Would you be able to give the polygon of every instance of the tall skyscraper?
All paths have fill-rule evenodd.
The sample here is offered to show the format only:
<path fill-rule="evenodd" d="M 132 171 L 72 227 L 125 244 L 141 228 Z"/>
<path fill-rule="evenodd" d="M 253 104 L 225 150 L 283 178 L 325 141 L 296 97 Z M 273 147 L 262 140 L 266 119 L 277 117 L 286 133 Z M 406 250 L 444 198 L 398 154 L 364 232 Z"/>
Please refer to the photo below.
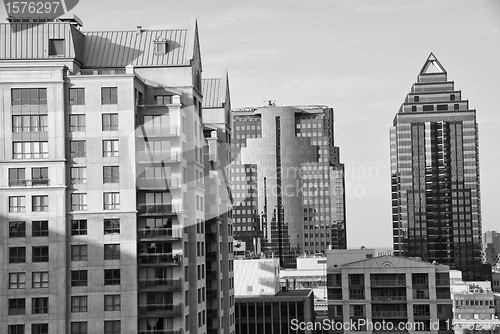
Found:
<path fill-rule="evenodd" d="M 233 208 L 234 228 L 234 238 L 245 242 L 247 251 L 280 259 L 280 265 L 287 268 L 294 268 L 297 255 L 321 253 L 330 248 L 346 248 L 345 200 L 344 181 L 344 166 L 340 163 L 339 150 L 334 144 L 333 109 L 323 106 L 280 107 L 272 104 L 266 107 L 237 109 L 233 113 L 234 130 L 233 151 L 235 155 L 231 174 L 235 204 Z"/>
<path fill-rule="evenodd" d="M 481 216 L 479 174 L 478 131 L 476 120 L 476 111 L 471 109 L 467 100 L 462 99 L 461 91 L 455 89 L 453 81 L 448 81 L 445 69 L 431 52 L 395 118 L 391 130 L 391 167 L 393 236 L 394 252 L 396 256 L 420 257 L 424 260 L 448 265 L 453 269 L 462 270 L 464 280 L 479 280 L 491 276 L 491 270 L 481 264 Z"/>
<path fill-rule="evenodd" d="M 202 114 L 202 69 L 196 21 L 189 29 L 82 32 L 82 21 L 75 16 L 51 20 L 14 20 L 0 25 L 0 120 L 0 211 L 1 215 L 0 244 L 2 251 L 0 333 L 142 333 L 234 333 L 234 299 L 229 285 L 232 279 L 231 232 L 226 212 L 227 201 L 213 206 L 207 199 L 216 195 L 211 182 L 224 183 L 218 176 L 204 183 L 205 175 L 213 175 L 206 168 L 216 171 L 219 157 L 208 145 L 204 134 Z M 208 277 L 207 266 L 216 261 L 217 277 Z"/>
<path fill-rule="evenodd" d="M 500 267 L 500 233 L 491 230 L 485 232 L 483 236 L 483 263 L 489 263 L 493 267 Z"/>

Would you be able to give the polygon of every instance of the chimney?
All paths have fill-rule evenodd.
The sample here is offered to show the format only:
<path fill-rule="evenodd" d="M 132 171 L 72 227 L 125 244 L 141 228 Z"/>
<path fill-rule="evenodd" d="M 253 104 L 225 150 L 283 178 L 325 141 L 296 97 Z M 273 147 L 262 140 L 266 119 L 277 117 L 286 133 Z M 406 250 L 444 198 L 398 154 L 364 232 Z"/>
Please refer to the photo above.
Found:
<path fill-rule="evenodd" d="M 142 27 L 143 26 L 137 26 L 137 32 L 136 30 L 137 34 L 141 34 L 143 30 Z"/>

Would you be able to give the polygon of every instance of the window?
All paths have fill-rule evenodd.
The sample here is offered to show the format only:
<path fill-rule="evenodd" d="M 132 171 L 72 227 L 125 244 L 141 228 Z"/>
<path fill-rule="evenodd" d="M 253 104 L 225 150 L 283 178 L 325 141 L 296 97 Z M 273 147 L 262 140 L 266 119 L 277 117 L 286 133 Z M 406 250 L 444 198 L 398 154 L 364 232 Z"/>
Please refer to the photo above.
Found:
<path fill-rule="evenodd" d="M 156 41 L 155 44 L 155 54 L 160 55 L 165 55 L 167 50 L 167 43 L 164 41 Z"/>
<path fill-rule="evenodd" d="M 69 128 L 70 132 L 85 131 L 85 115 L 70 115 L 70 124 Z"/>
<path fill-rule="evenodd" d="M 33 272 L 32 275 L 32 288 L 48 288 L 49 286 L 49 273 L 47 272 Z"/>
<path fill-rule="evenodd" d="M 42 323 L 44 324 L 32 324 L 31 326 L 32 330 L 31 333 L 34 334 L 48 334 L 48 324 L 46 323 Z"/>
<path fill-rule="evenodd" d="M 9 304 L 8 302 L 9 307 L 8 312 L 9 315 L 24 315 L 25 313 L 25 299 L 23 298 L 17 298 L 15 299 L 9 299 Z"/>
<path fill-rule="evenodd" d="M 414 102 L 419 102 L 419 96 L 414 96 Z"/>
<path fill-rule="evenodd" d="M 119 141 L 117 140 L 103 140 L 103 157 L 117 157 L 119 154 Z"/>
<path fill-rule="evenodd" d="M 44 132 L 48 131 L 48 126 L 47 115 L 12 115 L 12 132 Z"/>
<path fill-rule="evenodd" d="M 156 104 L 160 105 L 164 105 L 171 104 L 172 98 L 171 96 L 165 95 L 159 95 L 154 97 L 155 99 Z"/>
<path fill-rule="evenodd" d="M 117 104 L 117 88 L 115 87 L 102 87 L 101 90 L 102 105 Z"/>
<path fill-rule="evenodd" d="M 416 112 L 417 111 L 417 107 L 416 106 L 412 106 L 412 112 Z"/>
<path fill-rule="evenodd" d="M 71 261 L 87 261 L 87 245 L 71 245 Z"/>
<path fill-rule="evenodd" d="M 10 168 L 9 171 L 9 186 L 26 186 L 25 168 Z"/>
<path fill-rule="evenodd" d="M 11 89 L 12 97 L 12 102 L 11 100 L 13 106 L 18 105 L 47 105 L 47 92 L 46 88 L 30 88 L 26 89 Z"/>
<path fill-rule="evenodd" d="M 49 235 L 48 222 L 48 221 L 44 220 L 46 221 L 33 221 L 32 224 L 32 236 L 35 237 L 40 237 L 47 236 Z"/>
<path fill-rule="evenodd" d="M 120 209 L 120 197 L 118 192 L 111 192 L 109 193 L 104 193 L 104 210 L 116 210 Z"/>
<path fill-rule="evenodd" d="M 75 194 L 71 194 L 71 210 L 74 211 L 86 211 L 87 209 L 87 194 L 83 193 L 73 193 Z"/>
<path fill-rule="evenodd" d="M 45 297 L 41 298 L 32 298 L 32 314 L 47 314 L 48 312 L 48 297 Z"/>
<path fill-rule="evenodd" d="M 121 324 L 119 320 L 114 320 L 112 321 L 104 321 L 104 334 L 120 334 L 121 332 Z"/>
<path fill-rule="evenodd" d="M 118 129 L 118 114 L 103 114 L 102 117 L 102 130 L 105 131 L 117 131 Z"/>
<path fill-rule="evenodd" d="M 87 312 L 87 296 L 72 296 L 71 299 L 71 311 L 72 313 L 81 312 Z"/>
<path fill-rule="evenodd" d="M 71 325 L 71 334 L 87 334 L 87 322 L 72 322 Z"/>
<path fill-rule="evenodd" d="M 87 235 L 87 220 L 83 219 L 79 219 L 75 220 L 71 220 L 71 235 Z"/>
<path fill-rule="evenodd" d="M 25 289 L 26 287 L 26 273 L 22 272 L 18 272 L 20 273 L 9 273 L 9 289 Z"/>
<path fill-rule="evenodd" d="M 423 111 L 432 111 L 434 110 L 434 106 L 432 105 L 424 105 L 423 107 Z"/>
<path fill-rule="evenodd" d="M 42 195 L 44 196 L 33 196 L 32 199 L 32 211 L 35 212 L 39 212 L 48 211 L 48 206 L 49 204 L 47 195 Z"/>
<path fill-rule="evenodd" d="M 103 169 L 103 182 L 106 183 L 119 183 L 119 167 L 117 166 L 104 166 Z"/>
<path fill-rule="evenodd" d="M 121 307 L 121 300 L 120 295 L 116 294 L 118 295 L 105 295 L 104 298 L 105 305 L 104 306 L 105 311 L 120 311 Z"/>
<path fill-rule="evenodd" d="M 9 199 L 9 212 L 25 212 L 26 207 L 25 206 L 25 196 L 10 196 Z"/>
<path fill-rule="evenodd" d="M 85 103 L 85 89 L 83 88 L 70 88 L 69 91 L 69 104 L 72 105 L 84 105 Z"/>
<path fill-rule="evenodd" d="M 64 39 L 49 39 L 49 56 L 64 56 L 64 48 L 65 46 Z"/>
<path fill-rule="evenodd" d="M 8 334 L 24 334 L 25 332 L 24 325 L 17 324 L 19 325 L 8 325 Z"/>
<path fill-rule="evenodd" d="M 73 270 L 71 273 L 71 286 L 75 287 L 76 286 L 87 286 L 87 270 Z"/>
<path fill-rule="evenodd" d="M 111 219 L 104 219 L 104 234 L 119 234 L 120 232 L 120 219 L 118 218 L 113 218 Z"/>
<path fill-rule="evenodd" d="M 86 184 L 86 167 L 71 167 L 70 171 L 70 175 L 71 183 L 74 184 Z"/>
<path fill-rule="evenodd" d="M 85 157 L 86 155 L 86 142 L 82 140 L 78 141 L 71 141 L 70 144 L 70 157 L 74 158 L 79 157 Z"/>
<path fill-rule="evenodd" d="M 26 248 L 24 247 L 9 247 L 9 263 L 25 263 L 26 261 Z"/>
<path fill-rule="evenodd" d="M 48 262 L 49 260 L 49 247 L 47 246 L 33 246 L 32 249 L 32 262 Z"/>
<path fill-rule="evenodd" d="M 9 236 L 10 238 L 17 237 L 25 237 L 26 235 L 26 223 L 23 221 L 12 221 L 14 222 L 9 222 Z"/>
<path fill-rule="evenodd" d="M 33 186 L 40 185 L 47 185 L 49 184 L 48 171 L 48 167 L 33 167 L 32 170 L 32 184 Z"/>
<path fill-rule="evenodd" d="M 34 159 L 47 158 L 49 157 L 48 150 L 48 142 L 44 141 L 35 141 L 33 142 L 13 142 L 13 159 Z"/>
<path fill-rule="evenodd" d="M 104 247 L 104 260 L 115 260 L 120 259 L 120 244 L 105 244 Z"/>
<path fill-rule="evenodd" d="M 119 285 L 120 283 L 120 269 L 105 269 L 104 272 L 104 285 Z"/>

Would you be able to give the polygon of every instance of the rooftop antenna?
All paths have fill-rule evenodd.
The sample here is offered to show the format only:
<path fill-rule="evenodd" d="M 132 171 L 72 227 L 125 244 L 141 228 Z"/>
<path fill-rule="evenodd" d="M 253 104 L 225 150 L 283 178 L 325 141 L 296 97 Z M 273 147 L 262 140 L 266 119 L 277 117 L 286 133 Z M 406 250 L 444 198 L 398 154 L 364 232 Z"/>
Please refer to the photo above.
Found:
<path fill-rule="evenodd" d="M 276 104 L 276 100 L 266 100 L 262 102 L 267 103 L 267 106 L 275 106 Z"/>

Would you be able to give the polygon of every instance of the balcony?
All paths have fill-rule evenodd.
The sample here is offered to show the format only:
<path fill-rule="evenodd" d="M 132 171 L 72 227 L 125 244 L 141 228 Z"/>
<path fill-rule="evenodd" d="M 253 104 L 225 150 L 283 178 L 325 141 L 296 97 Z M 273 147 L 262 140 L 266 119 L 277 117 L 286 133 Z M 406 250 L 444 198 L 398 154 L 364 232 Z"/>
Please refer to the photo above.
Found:
<path fill-rule="evenodd" d="M 406 296 L 373 296 L 373 294 L 371 300 L 374 301 L 389 302 L 393 302 L 406 301 L 407 300 Z"/>
<path fill-rule="evenodd" d="M 143 254 L 139 254 L 140 264 L 144 264 L 165 265 L 179 265 L 182 261 L 181 256 L 179 255 L 174 255 L 171 253 L 145 253 Z"/>
<path fill-rule="evenodd" d="M 138 282 L 139 288 L 142 290 L 150 290 L 173 291 L 180 291 L 181 282 L 180 278 L 152 278 L 148 279 L 139 279 Z"/>
<path fill-rule="evenodd" d="M 140 330 L 139 329 L 138 334 L 182 334 L 183 332 L 183 330 L 176 330 L 164 329 L 160 329 L 158 330 Z"/>
<path fill-rule="evenodd" d="M 82 75 L 115 75 L 126 74 L 126 69 L 124 68 L 119 68 L 117 69 L 81 69 L 73 71 L 67 71 L 67 75 L 69 76 Z"/>
<path fill-rule="evenodd" d="M 151 190 L 166 189 L 170 190 L 179 189 L 182 185 L 181 179 L 175 178 L 170 179 L 164 178 L 153 178 L 139 177 L 136 181 L 136 187 L 140 190 Z"/>
<path fill-rule="evenodd" d="M 405 311 L 373 311 L 372 313 L 372 317 L 375 318 L 407 318 L 407 312 Z"/>
<path fill-rule="evenodd" d="M 152 151 L 149 150 L 145 151 L 138 151 L 136 157 L 138 163 L 175 163 L 181 161 L 181 156 L 180 152 L 162 151 Z"/>
<path fill-rule="evenodd" d="M 159 303 L 157 304 L 139 304 L 138 308 L 139 310 L 139 314 L 145 314 L 148 316 L 170 317 L 181 316 L 181 311 L 182 304 L 173 304 Z"/>
<path fill-rule="evenodd" d="M 183 234 L 182 228 L 144 228 L 138 230 L 138 238 L 142 240 L 148 239 L 163 240 L 177 240 L 182 238 L 182 232 Z"/>
<path fill-rule="evenodd" d="M 139 137 L 173 137 L 180 136 L 180 128 L 177 126 L 165 126 L 151 125 L 147 124 L 139 127 L 136 132 Z"/>
<path fill-rule="evenodd" d="M 49 184 L 49 180 L 50 179 L 47 178 L 43 179 L 23 179 L 9 180 L 9 187 L 23 187 L 42 186 L 48 186 Z"/>
<path fill-rule="evenodd" d="M 175 215 L 180 211 L 178 205 L 168 204 L 169 203 L 152 204 L 148 204 L 140 203 L 137 208 L 138 212 L 138 214 L 143 215 Z"/>
<path fill-rule="evenodd" d="M 402 287 L 406 286 L 406 282 L 403 280 L 374 280 L 370 282 L 370 283 L 372 287 Z"/>

